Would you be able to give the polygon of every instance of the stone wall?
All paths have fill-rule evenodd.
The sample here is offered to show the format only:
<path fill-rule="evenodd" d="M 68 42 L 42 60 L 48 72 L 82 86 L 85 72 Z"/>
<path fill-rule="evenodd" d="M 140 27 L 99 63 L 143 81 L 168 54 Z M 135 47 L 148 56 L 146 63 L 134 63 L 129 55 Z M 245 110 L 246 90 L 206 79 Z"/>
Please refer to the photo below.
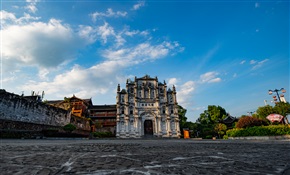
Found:
<path fill-rule="evenodd" d="M 4 90 L 0 90 L 0 120 L 16 121 L 20 122 L 38 124 L 42 125 L 51 126 L 61 127 L 69 123 L 75 124 L 78 129 L 89 131 L 90 129 L 89 123 L 86 119 L 77 117 L 72 115 L 69 111 L 63 109 L 48 105 L 44 103 L 26 99 L 22 96 L 21 96 L 7 92 Z"/>
<path fill-rule="evenodd" d="M 4 90 L 0 90 L 0 119 L 25 122 L 39 124 L 58 126 L 63 126 L 69 123 L 70 123 L 70 112 L 62 109 L 47 105 L 41 102 L 31 101 L 30 101 L 26 99 L 21 96 L 15 94 L 9 93 Z"/>
<path fill-rule="evenodd" d="M 31 123 L 17 121 L 5 120 L 0 119 L 0 138 L 35 138 L 56 137 L 88 137 L 90 133 L 90 131 L 81 129 L 81 128 L 77 129 L 72 132 L 65 132 L 61 126 L 56 126 L 46 125 Z"/>

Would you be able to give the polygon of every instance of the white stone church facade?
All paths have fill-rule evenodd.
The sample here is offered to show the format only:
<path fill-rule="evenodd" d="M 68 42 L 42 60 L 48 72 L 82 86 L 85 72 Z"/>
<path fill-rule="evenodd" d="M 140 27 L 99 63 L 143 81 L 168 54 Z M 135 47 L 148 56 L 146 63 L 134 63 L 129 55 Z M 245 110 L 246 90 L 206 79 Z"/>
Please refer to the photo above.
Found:
<path fill-rule="evenodd" d="M 176 90 L 174 86 L 168 89 L 166 83 L 162 83 L 158 82 L 158 77 L 152 78 L 147 75 L 140 78 L 135 77 L 134 81 L 128 79 L 126 85 L 126 89 L 120 90 L 120 85 L 118 85 L 117 90 L 117 95 L 116 99 L 117 103 L 117 116 L 116 120 L 117 124 L 116 129 L 116 138 L 140 138 L 150 136 L 154 137 L 175 138 L 180 138 L 180 133 L 178 111 L 176 95 Z"/>

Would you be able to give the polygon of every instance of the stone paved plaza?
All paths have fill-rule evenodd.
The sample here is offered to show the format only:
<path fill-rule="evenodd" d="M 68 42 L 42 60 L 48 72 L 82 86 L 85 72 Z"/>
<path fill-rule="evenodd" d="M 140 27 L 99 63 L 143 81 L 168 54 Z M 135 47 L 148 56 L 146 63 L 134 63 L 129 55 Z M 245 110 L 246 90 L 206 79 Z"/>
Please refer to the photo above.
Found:
<path fill-rule="evenodd" d="M 1 156 L 0 169 L 1 175 L 34 175 L 83 174 L 91 175 L 121 174 L 186 174 L 239 174 L 243 175 L 248 174 L 290 174 L 290 140 L 270 140 L 266 141 L 248 140 L 197 140 L 169 139 L 163 140 L 159 139 L 149 140 L 120 140 L 116 139 L 108 140 L 61 140 L 37 139 L 35 140 L 0 140 Z"/>

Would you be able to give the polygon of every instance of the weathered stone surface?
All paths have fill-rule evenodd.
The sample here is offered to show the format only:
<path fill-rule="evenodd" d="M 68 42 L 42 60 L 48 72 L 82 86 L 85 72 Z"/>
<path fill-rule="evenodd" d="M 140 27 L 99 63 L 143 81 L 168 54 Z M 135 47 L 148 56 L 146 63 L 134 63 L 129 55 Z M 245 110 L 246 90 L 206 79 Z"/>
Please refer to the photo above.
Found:
<path fill-rule="evenodd" d="M 25 122 L 38 124 L 58 126 L 63 126 L 69 123 L 70 123 L 71 118 L 70 116 L 70 112 L 62 109 L 50 106 L 40 102 L 30 101 L 18 95 L 6 92 L 2 90 L 0 92 L 0 119 Z"/>
<path fill-rule="evenodd" d="M 63 109 L 52 106 L 46 104 L 41 102 L 28 100 L 21 96 L 7 92 L 4 90 L 0 90 L 0 121 L 8 121 L 23 122 L 24 126 L 28 126 L 27 123 L 32 123 L 37 125 L 50 126 L 61 127 L 69 123 L 74 124 L 79 130 L 90 131 L 90 125 L 88 120 L 83 118 L 78 117 L 71 114 L 71 112 Z M 10 129 L 22 130 L 23 128 L 19 127 L 12 126 Z M 7 129 L 8 126 L 0 125 L 0 129 Z M 44 129 L 47 127 L 43 127 L 40 129 Z M 27 130 L 25 129 L 30 127 L 25 127 L 24 130 Z"/>
<path fill-rule="evenodd" d="M 157 174 L 242 174 L 289 174 L 290 162 L 289 152 L 290 148 L 289 140 L 283 140 L 267 141 L 263 140 L 257 141 L 251 140 L 226 141 L 222 140 L 208 141 L 203 140 L 199 141 L 178 139 L 154 140 L 119 140 L 116 139 L 112 140 L 1 140 L 0 171 L 3 174 Z"/>

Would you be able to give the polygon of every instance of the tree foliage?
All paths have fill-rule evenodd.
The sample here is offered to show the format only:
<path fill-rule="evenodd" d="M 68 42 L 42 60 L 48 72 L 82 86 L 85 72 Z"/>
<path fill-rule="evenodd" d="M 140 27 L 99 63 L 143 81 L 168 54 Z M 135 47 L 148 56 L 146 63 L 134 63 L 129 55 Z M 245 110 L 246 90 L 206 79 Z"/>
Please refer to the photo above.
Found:
<path fill-rule="evenodd" d="M 178 113 L 180 121 L 180 128 L 181 134 L 185 128 L 190 130 L 191 131 L 190 134 L 191 137 L 196 137 L 196 134 L 198 130 L 198 124 L 196 123 L 190 122 L 192 121 L 187 121 L 186 113 L 187 111 L 186 109 L 179 105 L 178 106 Z"/>
<path fill-rule="evenodd" d="M 290 133 L 290 129 L 289 125 L 272 125 L 268 126 L 258 126 L 247 128 L 240 128 L 242 129 L 236 128 L 232 129 L 227 131 L 226 133 L 228 137 L 238 137 L 257 136 L 265 136 L 284 135 L 289 135 Z"/>
<path fill-rule="evenodd" d="M 273 113 L 279 114 L 285 117 L 286 115 L 290 113 L 290 105 L 287 101 L 287 103 L 282 102 L 278 102 L 274 107 L 269 105 L 263 106 L 264 107 L 259 107 L 256 112 L 257 112 L 257 118 L 264 119 L 266 119 L 267 116 L 271 114 L 275 114 Z"/>
<path fill-rule="evenodd" d="M 63 127 L 64 130 L 68 132 L 72 132 L 72 131 L 76 130 L 76 126 L 70 123 L 66 125 Z"/>
<path fill-rule="evenodd" d="M 287 114 L 290 114 L 290 104 L 287 102 L 288 103 L 280 102 L 278 103 L 274 106 L 274 109 L 275 113 L 279 114 L 285 117 Z"/>
<path fill-rule="evenodd" d="M 187 117 L 185 116 L 187 111 L 186 109 L 179 105 L 178 106 L 178 112 L 180 123 L 180 130 L 181 128 L 185 128 L 184 125 L 185 125 L 187 121 Z"/>
<path fill-rule="evenodd" d="M 221 123 L 217 123 L 214 128 L 214 129 L 217 134 L 218 132 L 219 138 L 223 138 L 221 137 L 226 134 L 227 126 L 226 125 Z"/>
<path fill-rule="evenodd" d="M 269 105 L 265 105 L 267 106 L 259 107 L 256 112 L 257 113 L 256 117 L 260 119 L 266 119 L 267 116 L 271 114 L 275 113 L 274 110 L 275 109 L 271 106 Z"/>
<path fill-rule="evenodd" d="M 209 105 L 207 110 L 200 114 L 200 116 L 197 121 L 202 124 L 213 124 L 217 123 L 223 119 L 226 118 L 227 114 L 225 109 L 220 106 L 210 105 Z"/>
<path fill-rule="evenodd" d="M 246 128 L 250 127 L 257 126 L 267 125 L 267 122 L 264 120 L 256 118 L 249 116 L 245 117 L 240 118 L 236 125 L 237 128 Z"/>
<path fill-rule="evenodd" d="M 224 126 L 220 125 L 218 126 L 220 130 L 218 132 L 218 127 L 216 131 L 215 128 L 221 120 L 222 120 L 227 117 L 227 113 L 225 109 L 220 106 L 210 105 L 209 105 L 207 110 L 200 114 L 200 117 L 197 119 L 199 136 L 205 138 L 209 138 L 217 135 L 221 134 L 223 129 L 221 128 Z"/>

